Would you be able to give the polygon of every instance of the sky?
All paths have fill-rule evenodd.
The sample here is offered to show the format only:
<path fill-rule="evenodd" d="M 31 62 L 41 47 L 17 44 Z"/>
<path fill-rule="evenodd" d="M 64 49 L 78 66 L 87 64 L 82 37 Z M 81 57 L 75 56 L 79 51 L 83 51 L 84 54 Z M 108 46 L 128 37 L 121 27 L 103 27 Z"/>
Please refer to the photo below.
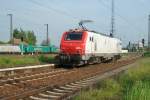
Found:
<path fill-rule="evenodd" d="M 9 30 L 10 26 L 9 20 L 9 16 L 6 15 L 10 13 L 13 14 L 13 28 L 21 28 L 24 30 L 32 30 L 34 31 L 36 36 L 37 36 L 37 44 L 39 44 L 44 40 L 46 39 L 46 26 L 43 24 L 49 24 L 49 37 L 51 41 L 51 43 L 57 46 L 59 46 L 62 33 L 68 30 L 73 28 L 77 28 L 80 20 L 93 20 L 93 23 L 90 23 L 85 26 L 89 29 L 97 31 L 105 34 L 109 34 L 110 33 L 111 21 L 111 0 L 0 0 L 0 41 L 8 41 L 10 36 Z M 147 43 L 148 20 L 148 16 L 150 13 L 150 0 L 114 0 L 115 2 L 115 37 L 120 38 L 122 41 L 124 46 L 128 44 L 129 41 L 134 42 L 140 41 L 143 38 L 145 38 Z"/>

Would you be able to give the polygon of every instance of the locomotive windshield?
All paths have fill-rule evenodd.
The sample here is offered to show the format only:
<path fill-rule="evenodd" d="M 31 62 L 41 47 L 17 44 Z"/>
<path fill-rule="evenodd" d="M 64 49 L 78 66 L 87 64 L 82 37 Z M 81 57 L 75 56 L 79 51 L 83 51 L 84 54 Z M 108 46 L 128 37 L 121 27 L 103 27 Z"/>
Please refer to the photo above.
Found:
<path fill-rule="evenodd" d="M 83 33 L 81 32 L 70 32 L 66 34 L 65 40 L 82 40 L 82 37 Z"/>

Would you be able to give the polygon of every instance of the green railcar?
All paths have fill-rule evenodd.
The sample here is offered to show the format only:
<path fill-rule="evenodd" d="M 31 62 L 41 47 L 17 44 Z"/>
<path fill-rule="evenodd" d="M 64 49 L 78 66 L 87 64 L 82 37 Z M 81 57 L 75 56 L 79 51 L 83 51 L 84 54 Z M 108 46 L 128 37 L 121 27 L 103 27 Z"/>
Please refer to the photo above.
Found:
<path fill-rule="evenodd" d="M 58 52 L 58 48 L 54 47 L 56 46 L 51 46 L 50 48 L 51 50 L 50 51 L 54 53 L 57 53 Z"/>
<path fill-rule="evenodd" d="M 42 53 L 56 53 L 57 52 L 57 48 L 56 47 L 52 45 L 53 46 L 39 46 L 25 45 L 21 44 L 20 46 L 21 52 L 26 53 L 37 53 L 35 52 Z"/>

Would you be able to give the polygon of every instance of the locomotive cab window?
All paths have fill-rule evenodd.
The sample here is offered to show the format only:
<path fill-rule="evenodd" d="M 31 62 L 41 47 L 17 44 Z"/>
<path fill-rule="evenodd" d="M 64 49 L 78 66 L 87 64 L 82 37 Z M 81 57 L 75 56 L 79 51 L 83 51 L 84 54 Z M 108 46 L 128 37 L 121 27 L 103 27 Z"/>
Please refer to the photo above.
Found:
<path fill-rule="evenodd" d="M 70 32 L 66 34 L 65 40 L 69 40 L 67 41 L 72 40 L 82 40 L 83 33 L 81 32 Z"/>
<path fill-rule="evenodd" d="M 91 36 L 89 40 L 92 41 Z"/>
<path fill-rule="evenodd" d="M 94 42 L 94 38 L 92 36 L 92 42 Z"/>
<path fill-rule="evenodd" d="M 90 37 L 90 41 L 93 42 L 94 42 L 94 38 L 92 37 Z"/>

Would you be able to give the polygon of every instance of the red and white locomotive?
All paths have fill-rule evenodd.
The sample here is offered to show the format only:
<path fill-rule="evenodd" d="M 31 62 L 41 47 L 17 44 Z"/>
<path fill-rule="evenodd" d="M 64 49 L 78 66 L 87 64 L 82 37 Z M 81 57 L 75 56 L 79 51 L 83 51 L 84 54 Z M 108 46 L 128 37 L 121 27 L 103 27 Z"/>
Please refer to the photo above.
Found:
<path fill-rule="evenodd" d="M 85 29 L 73 29 L 75 30 L 70 30 L 66 32 L 63 33 L 60 45 L 60 52 L 59 57 L 61 66 L 62 65 L 70 65 L 94 63 L 100 63 L 104 61 L 114 59 L 118 59 L 120 56 L 121 51 L 122 53 L 122 45 L 120 40 L 116 38 L 111 37 L 103 34 L 92 31 L 89 31 Z"/>

